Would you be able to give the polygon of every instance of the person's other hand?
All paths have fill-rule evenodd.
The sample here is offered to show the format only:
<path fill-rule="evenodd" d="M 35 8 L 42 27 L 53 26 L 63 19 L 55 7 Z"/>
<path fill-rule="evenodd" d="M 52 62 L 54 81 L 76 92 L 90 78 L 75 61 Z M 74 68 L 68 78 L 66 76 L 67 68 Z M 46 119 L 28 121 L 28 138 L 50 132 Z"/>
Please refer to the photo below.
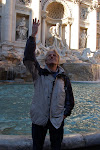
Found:
<path fill-rule="evenodd" d="M 38 19 L 38 22 L 36 18 L 34 19 L 33 19 L 32 32 L 32 37 L 35 37 L 38 31 L 38 27 L 40 24 Z"/>

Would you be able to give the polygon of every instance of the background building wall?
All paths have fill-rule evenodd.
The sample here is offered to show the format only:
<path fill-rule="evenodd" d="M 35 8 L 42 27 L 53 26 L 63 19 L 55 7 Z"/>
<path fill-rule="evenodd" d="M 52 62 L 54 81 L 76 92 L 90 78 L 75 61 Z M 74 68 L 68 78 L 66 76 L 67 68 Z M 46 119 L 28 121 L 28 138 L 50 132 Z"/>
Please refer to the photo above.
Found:
<path fill-rule="evenodd" d="M 24 16 L 26 19 L 26 26 L 28 29 L 28 33 L 27 37 L 31 35 L 32 31 L 32 26 L 33 18 L 37 18 L 39 19 L 41 24 L 40 23 L 39 30 L 37 36 L 37 41 L 43 42 L 45 46 L 45 41 L 47 37 L 47 35 L 49 24 L 47 27 L 46 16 L 43 16 L 43 14 L 42 10 L 46 11 L 46 8 L 50 3 L 55 2 L 62 4 L 65 9 L 65 5 L 66 7 L 66 12 L 67 16 L 66 19 L 68 17 L 73 19 L 73 21 L 69 23 L 69 20 L 65 19 L 65 22 L 61 20 L 62 22 L 62 30 L 61 28 L 63 42 L 66 43 L 67 47 L 73 49 L 79 49 L 79 44 L 80 32 L 82 29 L 86 29 L 87 33 L 87 45 L 86 43 L 87 48 L 89 48 L 93 51 L 95 51 L 96 47 L 96 37 L 98 37 L 97 44 L 98 46 L 99 42 L 99 35 L 96 28 L 97 26 L 97 16 L 96 7 L 94 10 L 92 7 L 92 1 L 83 1 L 80 3 L 76 1 L 72 2 L 73 1 L 53 0 L 50 1 L 46 0 L 34 0 L 26 1 L 26 2 L 23 0 L 2 0 L 0 6 L 0 14 L 1 30 L 1 37 L 0 35 L 1 42 L 7 41 L 19 46 L 20 47 L 25 45 L 25 40 L 19 42 L 16 37 L 17 37 L 16 33 L 16 29 L 19 23 L 17 19 L 22 20 L 20 19 Z M 80 9 L 83 5 L 90 9 L 90 5 L 92 9 L 89 11 L 88 18 L 88 23 L 85 21 L 80 21 Z M 56 23 L 56 22 L 52 24 L 53 25 L 57 24 Z M 98 11 L 99 13 L 99 9 L 98 7 Z M 45 18 L 45 22 L 44 20 Z"/>

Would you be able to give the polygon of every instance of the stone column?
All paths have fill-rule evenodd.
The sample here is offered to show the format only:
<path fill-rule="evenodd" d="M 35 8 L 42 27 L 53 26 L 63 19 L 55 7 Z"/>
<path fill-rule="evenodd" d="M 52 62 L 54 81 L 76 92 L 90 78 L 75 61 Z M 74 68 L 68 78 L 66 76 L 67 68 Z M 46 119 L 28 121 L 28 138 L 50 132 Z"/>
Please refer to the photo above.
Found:
<path fill-rule="evenodd" d="M 73 24 L 69 23 L 68 26 L 69 32 L 69 36 L 68 34 L 69 38 L 67 39 L 69 39 L 68 43 L 69 45 L 68 46 L 70 50 L 71 46 L 71 25 Z"/>
<path fill-rule="evenodd" d="M 16 41 L 15 40 L 16 32 L 15 26 L 16 28 L 16 15 L 15 6 L 16 2 L 17 1 L 13 0 L 12 9 L 12 42 Z"/>
<path fill-rule="evenodd" d="M 79 5 L 81 5 L 77 2 L 78 3 L 73 4 L 73 19 L 74 19 L 73 23 L 71 27 L 71 43 L 70 48 L 73 49 L 79 49 L 79 19 L 80 21 L 79 14 Z"/>
<path fill-rule="evenodd" d="M 70 39 L 71 35 L 70 36 L 71 32 L 70 29 L 71 31 L 70 26 L 70 24 L 67 24 L 65 28 L 65 34 L 66 32 L 65 37 L 66 41 L 67 49 L 70 49 L 70 43 L 71 37 Z"/>
<path fill-rule="evenodd" d="M 32 21 L 33 23 L 33 18 L 35 18 L 39 19 L 40 23 L 41 23 L 41 1 L 39 0 L 32 0 L 31 6 L 32 10 Z M 41 37 L 41 24 L 40 25 L 38 29 L 38 32 L 36 36 L 36 41 L 39 41 Z M 31 31 L 30 30 L 30 32 L 31 32 Z"/>
<path fill-rule="evenodd" d="M 42 39 L 41 40 L 44 47 L 45 45 L 45 24 L 46 16 L 46 12 L 44 11 L 42 11 Z"/>
<path fill-rule="evenodd" d="M 62 39 L 62 25 L 60 25 L 59 30 L 59 34 Z"/>
<path fill-rule="evenodd" d="M 67 48 L 68 49 L 70 49 L 71 45 L 71 27 L 73 23 L 73 18 L 68 18 L 67 22 L 66 20 L 65 33 L 65 37 Z"/>
<path fill-rule="evenodd" d="M 5 22 L 4 21 L 5 11 L 5 7 L 6 1 L 4 0 L 2 0 L 2 14 L 1 19 L 2 17 L 1 26 L 1 40 L 3 43 L 4 39 L 4 33 L 5 29 L 4 26 Z"/>
<path fill-rule="evenodd" d="M 93 53 L 96 49 L 96 41 L 97 27 L 97 13 L 96 9 L 92 9 L 91 11 L 90 9 L 89 18 L 89 23 L 90 23 L 89 27 L 87 31 L 87 48 L 91 48 L 90 49 Z"/>
<path fill-rule="evenodd" d="M 4 9 L 4 15 L 3 13 L 4 21 L 4 26 L 3 30 L 4 28 L 4 34 L 3 32 L 4 36 L 4 39 L 2 40 L 10 42 L 12 41 L 12 17 L 13 13 L 12 10 L 13 4 L 13 0 L 6 0 L 6 4 L 5 2 L 4 6 L 5 4 Z"/>
<path fill-rule="evenodd" d="M 42 43 L 44 47 L 45 45 L 45 18 L 43 18 L 42 21 Z"/>

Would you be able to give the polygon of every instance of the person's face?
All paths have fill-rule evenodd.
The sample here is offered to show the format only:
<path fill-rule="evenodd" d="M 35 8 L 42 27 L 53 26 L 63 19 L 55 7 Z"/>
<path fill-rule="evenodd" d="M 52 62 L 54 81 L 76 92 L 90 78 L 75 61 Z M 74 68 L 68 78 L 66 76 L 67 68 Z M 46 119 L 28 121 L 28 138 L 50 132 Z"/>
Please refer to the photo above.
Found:
<path fill-rule="evenodd" d="M 59 61 L 58 55 L 53 51 L 50 51 L 47 56 L 46 61 L 45 61 L 47 65 L 53 64 L 58 65 Z"/>

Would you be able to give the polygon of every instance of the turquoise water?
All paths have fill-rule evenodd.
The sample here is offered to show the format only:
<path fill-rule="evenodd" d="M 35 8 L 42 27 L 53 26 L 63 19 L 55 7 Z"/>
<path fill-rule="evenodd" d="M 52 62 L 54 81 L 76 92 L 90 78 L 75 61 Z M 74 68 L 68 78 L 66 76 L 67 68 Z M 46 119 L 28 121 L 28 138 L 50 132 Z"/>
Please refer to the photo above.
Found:
<path fill-rule="evenodd" d="M 33 85 L 31 84 L 9 84 L 7 85 L 3 84 L 5 85 L 0 85 L 0 134 L 19 135 L 30 135 L 31 133 L 31 124 L 30 115 L 29 113 L 32 96 L 34 93 Z M 66 119 L 65 120 L 65 124 L 64 133 L 67 134 L 76 133 L 80 133 L 91 132 L 100 130 L 100 83 L 86 83 L 82 82 L 84 83 L 72 83 L 73 91 L 75 99 L 75 106 L 72 112 L 71 116 Z"/>

